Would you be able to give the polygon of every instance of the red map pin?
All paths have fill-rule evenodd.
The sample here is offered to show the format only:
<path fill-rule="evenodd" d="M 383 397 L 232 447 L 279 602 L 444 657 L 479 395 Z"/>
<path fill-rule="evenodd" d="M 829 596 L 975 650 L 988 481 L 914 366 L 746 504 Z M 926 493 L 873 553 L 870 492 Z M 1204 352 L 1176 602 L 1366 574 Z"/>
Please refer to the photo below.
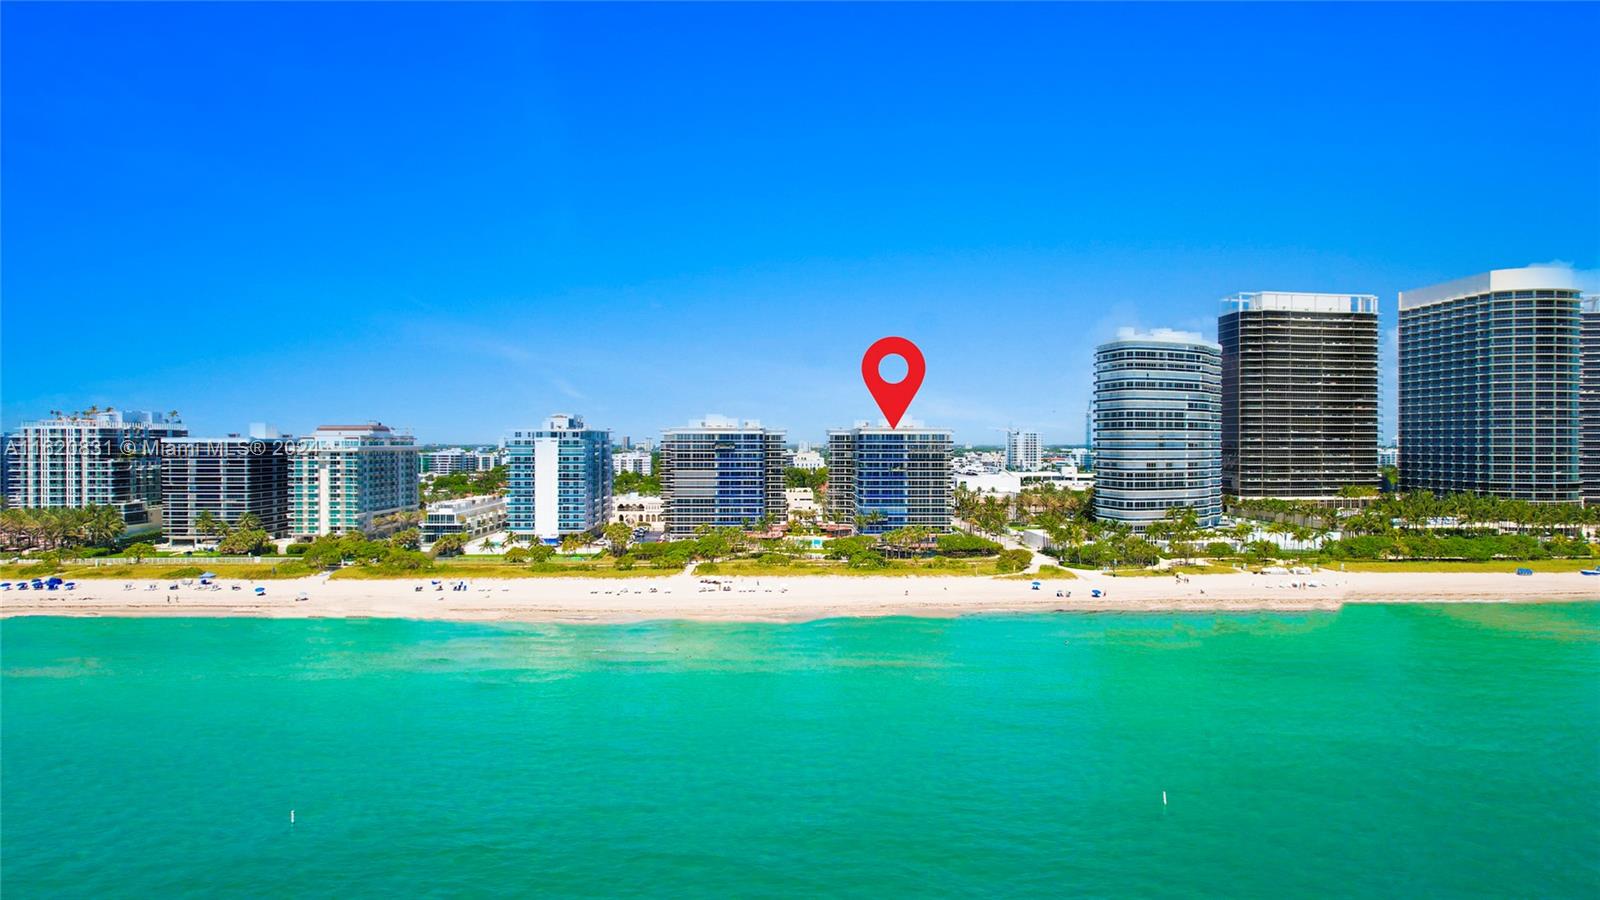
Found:
<path fill-rule="evenodd" d="M 902 337 L 891 336 L 879 339 L 868 348 L 862 360 L 862 373 L 864 381 L 891 428 L 896 427 L 918 391 L 925 375 L 925 363 L 923 355 L 914 343 Z M 884 358 L 892 355 L 901 356 L 907 363 L 907 372 L 903 380 L 889 383 L 880 375 L 879 368 Z"/>

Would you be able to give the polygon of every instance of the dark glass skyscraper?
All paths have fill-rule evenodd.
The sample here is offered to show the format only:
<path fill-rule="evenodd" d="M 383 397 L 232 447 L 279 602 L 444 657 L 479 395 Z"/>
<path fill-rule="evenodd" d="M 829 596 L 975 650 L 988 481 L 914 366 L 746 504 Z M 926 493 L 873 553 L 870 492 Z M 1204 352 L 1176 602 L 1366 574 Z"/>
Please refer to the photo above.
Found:
<path fill-rule="evenodd" d="M 206 533 L 199 530 L 200 517 L 208 511 L 218 524 L 231 529 L 247 513 L 255 516 L 268 536 L 279 537 L 288 533 L 290 496 L 289 483 L 290 465 L 286 439 L 263 430 L 248 438 L 232 435 L 222 438 L 176 438 L 164 442 L 161 464 L 162 495 L 164 499 L 162 529 L 167 540 L 184 545 L 222 538 L 220 531 Z"/>
<path fill-rule="evenodd" d="M 1378 485 L 1378 299 L 1372 295 L 1278 292 L 1241 293 L 1223 301 L 1235 307 L 1220 317 L 1218 328 L 1222 365 L 1222 480 L 1224 493 L 1242 497 L 1330 499 L 1349 485 Z"/>
<path fill-rule="evenodd" d="M 1402 489 L 1443 493 L 1466 491 L 1537 502 L 1573 502 L 1579 499 L 1580 294 L 1571 270 L 1551 266 L 1494 271 L 1400 294 L 1399 390 L 1400 468 Z"/>
<path fill-rule="evenodd" d="M 1600 298 L 1590 297 L 1585 302 L 1581 329 L 1580 473 L 1584 503 L 1590 506 L 1600 506 Z"/>

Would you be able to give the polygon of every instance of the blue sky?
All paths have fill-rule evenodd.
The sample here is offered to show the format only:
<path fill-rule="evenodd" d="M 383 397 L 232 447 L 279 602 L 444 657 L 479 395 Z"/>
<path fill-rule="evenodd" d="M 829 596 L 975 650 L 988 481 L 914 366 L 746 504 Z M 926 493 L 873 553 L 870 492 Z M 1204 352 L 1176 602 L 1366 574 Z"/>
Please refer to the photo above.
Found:
<path fill-rule="evenodd" d="M 1375 292 L 1392 333 L 1396 291 L 1494 268 L 1560 259 L 1594 269 L 1600 249 L 1600 100 L 1592 54 L 1600 13 L 1594 5 L 449 5 L 317 4 L 5 4 L 0 59 L 0 293 L 0 398 L 6 427 L 58 407 L 178 408 L 197 434 L 220 434 L 262 419 L 299 432 L 325 422 L 374 419 L 412 428 L 423 441 L 491 441 L 560 409 L 639 438 L 707 412 L 758 418 L 804 440 L 877 413 L 859 378 L 859 356 L 877 337 L 900 333 L 921 345 L 929 369 L 910 416 L 991 443 L 1007 425 L 1038 427 L 1049 441 L 1080 441 L 1093 345 L 1125 325 L 1214 331 L 1220 296 L 1246 289 Z"/>

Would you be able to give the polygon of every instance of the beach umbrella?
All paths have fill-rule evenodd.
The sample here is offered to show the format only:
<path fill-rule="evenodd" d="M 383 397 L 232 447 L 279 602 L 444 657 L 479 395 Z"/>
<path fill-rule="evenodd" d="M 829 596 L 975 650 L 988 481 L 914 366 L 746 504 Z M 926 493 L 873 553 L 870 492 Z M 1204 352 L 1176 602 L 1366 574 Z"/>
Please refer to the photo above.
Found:
<path fill-rule="evenodd" d="M 215 573 L 207 571 L 202 573 L 199 577 L 202 579 L 211 579 L 217 577 Z"/>

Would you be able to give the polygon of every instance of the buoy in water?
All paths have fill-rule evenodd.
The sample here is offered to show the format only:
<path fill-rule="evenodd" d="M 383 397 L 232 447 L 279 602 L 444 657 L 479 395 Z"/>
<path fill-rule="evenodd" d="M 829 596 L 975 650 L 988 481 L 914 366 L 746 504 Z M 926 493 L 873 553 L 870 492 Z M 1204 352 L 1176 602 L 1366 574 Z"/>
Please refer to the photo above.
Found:
<path fill-rule="evenodd" d="M 1167 797 L 1167 792 L 1163 790 L 1162 795 L 1163 805 L 1166 806 L 1168 802 Z"/>
<path fill-rule="evenodd" d="M 292 808 L 289 815 L 290 824 L 295 824 L 295 812 Z"/>

